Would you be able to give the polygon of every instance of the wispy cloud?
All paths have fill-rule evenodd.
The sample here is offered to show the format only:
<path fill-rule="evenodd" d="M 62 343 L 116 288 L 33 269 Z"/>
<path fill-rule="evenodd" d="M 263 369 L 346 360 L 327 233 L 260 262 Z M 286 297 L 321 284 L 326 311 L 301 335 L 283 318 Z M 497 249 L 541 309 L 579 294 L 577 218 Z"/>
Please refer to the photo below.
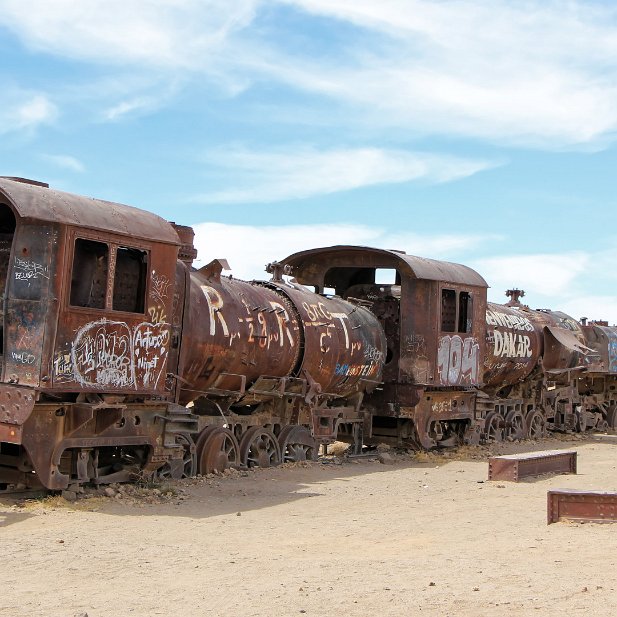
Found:
<path fill-rule="evenodd" d="M 269 67 L 275 73 L 297 86 L 364 107 L 374 121 L 431 133 L 453 134 L 554 148 L 610 139 L 617 126 L 617 12 L 613 6 L 556 0 L 547 3 L 473 0 L 438 2 L 427 0 L 384 0 L 378 3 L 368 0 L 279 0 L 307 12 L 343 21 L 374 35 L 369 46 L 362 44 L 366 36 L 345 42 L 348 53 L 339 52 L 335 62 L 315 62 L 308 58 L 294 58 Z"/>
<path fill-rule="evenodd" d="M 32 130 L 42 124 L 52 122 L 57 116 L 57 107 L 43 94 L 17 90 L 9 90 L 0 95 L 0 134 L 12 132 Z"/>
<path fill-rule="evenodd" d="M 557 254 L 506 255 L 492 258 L 473 260 L 473 267 L 480 271 L 490 285 L 498 290 L 499 296 L 503 293 L 500 288 L 504 290 L 514 287 L 523 288 L 528 292 L 546 296 L 567 294 L 573 290 L 573 284 L 579 275 L 587 270 L 591 259 L 588 253 L 580 251 L 574 251 L 569 253 Z"/>
<path fill-rule="evenodd" d="M 162 0 L 146 3 L 133 0 L 91 0 L 77 4 L 72 0 L 32 0 L 25 11 L 22 0 L 4 0 L 0 6 L 0 23 L 14 32 L 32 49 L 75 58 L 122 65 L 137 64 L 144 66 L 191 69 L 202 64 L 204 55 L 218 52 L 231 33 L 249 24 L 254 16 L 256 0 L 238 0 L 232 3 L 222 3 L 216 0 Z"/>
<path fill-rule="evenodd" d="M 133 0 L 93 0 L 76 4 L 73 0 L 32 0 L 25 12 L 21 0 L 4 0 L 0 5 L 0 24 L 14 32 L 30 49 L 124 70 L 149 71 L 163 84 L 168 77 L 184 76 L 186 83 L 203 83 L 204 76 L 226 94 L 234 96 L 258 82 L 280 83 L 337 103 L 345 110 L 334 119 L 322 109 L 320 121 L 329 120 L 347 131 L 393 129 L 406 134 L 453 135 L 495 142 L 553 149 L 605 146 L 617 133 L 617 9 L 610 3 L 590 3 L 579 0 L 524 1 L 504 0 L 459 0 L 455 3 L 420 0 L 241 0 L 229 4 L 214 0 L 162 0 L 145 4 Z M 320 37 L 305 37 L 303 45 L 286 46 L 299 23 L 306 32 L 317 26 L 313 17 L 347 25 L 325 43 Z M 142 95 L 138 87 L 119 102 L 106 103 L 109 119 L 118 119 L 142 106 Z M 281 97 L 280 107 L 295 106 Z"/>
<path fill-rule="evenodd" d="M 202 194 L 194 197 L 192 201 L 205 203 L 266 202 L 301 198 L 387 183 L 400 183 L 419 180 L 435 183 L 447 182 L 470 176 L 480 171 L 494 167 L 496 163 L 426 153 L 368 148 L 320 150 L 303 147 L 294 147 L 287 149 L 268 152 L 257 152 L 236 148 L 207 153 L 206 160 L 210 168 L 233 171 L 232 183 L 236 188 Z"/>
<path fill-rule="evenodd" d="M 85 171 L 85 167 L 83 163 L 76 158 L 72 156 L 68 155 L 51 155 L 47 154 L 42 157 L 59 168 L 61 168 L 76 172 L 81 173 Z"/>
<path fill-rule="evenodd" d="M 129 114 L 153 109 L 158 106 L 158 102 L 154 98 L 140 97 L 129 99 L 114 105 L 103 112 L 103 117 L 105 120 L 114 121 L 118 120 Z"/>

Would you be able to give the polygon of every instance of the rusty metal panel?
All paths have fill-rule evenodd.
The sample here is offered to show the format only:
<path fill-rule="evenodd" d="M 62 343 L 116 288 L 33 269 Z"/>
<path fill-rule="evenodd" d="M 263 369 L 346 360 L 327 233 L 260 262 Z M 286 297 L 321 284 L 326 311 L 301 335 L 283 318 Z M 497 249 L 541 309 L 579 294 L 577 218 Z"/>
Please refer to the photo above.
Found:
<path fill-rule="evenodd" d="M 70 274 L 74 259 L 80 268 L 79 258 L 74 256 L 78 240 L 107 247 L 107 265 L 94 273 L 84 270 L 83 277 L 89 285 L 97 285 L 97 302 L 94 306 L 82 305 L 72 299 L 73 285 L 70 275 L 62 277 L 65 288 L 58 290 L 61 300 L 58 324 L 52 356 L 49 360 L 51 382 L 46 388 L 58 391 L 105 391 L 113 393 L 153 393 L 170 395 L 171 384 L 167 378 L 169 353 L 172 343 L 172 326 L 177 246 L 165 244 L 153 244 L 140 237 L 131 240 L 103 232 L 86 232 L 79 229 L 69 229 L 63 243 L 66 253 L 64 268 Z M 118 255 L 130 255 L 131 251 L 147 261 L 135 272 L 120 266 Z M 132 280 L 139 281 L 139 292 L 131 291 Z M 130 297 L 134 297 L 135 306 L 126 306 Z"/>
<path fill-rule="evenodd" d="M 489 458 L 488 480 L 501 480 L 517 482 L 523 478 L 549 473 L 577 473 L 577 452 L 555 450 L 499 456 Z"/>
<path fill-rule="evenodd" d="M 553 523 L 564 520 L 580 522 L 591 522 L 600 523 L 617 522 L 617 492 L 607 491 L 593 491 L 558 489 L 547 492 L 547 524 Z"/>
<path fill-rule="evenodd" d="M 4 196 L 15 209 L 19 217 L 29 219 L 84 227 L 133 237 L 137 232 L 142 239 L 180 245 L 178 235 L 169 223 L 157 215 L 132 207 L 107 201 L 80 196 L 51 189 L 44 186 L 4 178 L 0 178 L 0 197 Z"/>
<path fill-rule="evenodd" d="M 319 384 L 323 393 L 337 394 L 343 396 L 355 391 L 363 380 L 379 383 L 386 356 L 386 344 L 385 337 L 376 317 L 365 307 L 345 301 L 340 298 L 317 295 L 298 285 L 289 285 L 277 284 L 276 289 L 290 299 L 301 318 L 304 340 L 304 355 L 301 370 L 309 373 L 312 379 Z"/>
<path fill-rule="evenodd" d="M 221 276 L 222 264 L 214 262 L 198 272 L 191 272 L 189 312 L 185 317 L 181 355 L 184 379 L 182 402 L 187 403 L 214 386 L 218 391 L 227 390 L 241 393 L 261 376 L 284 377 L 291 374 L 300 360 L 302 341 L 299 317 L 289 300 L 274 290 L 243 281 Z"/>
<path fill-rule="evenodd" d="M 486 313 L 486 353 L 484 363 L 484 381 L 487 386 L 495 385 L 500 387 L 517 383 L 526 377 L 535 367 L 542 351 L 542 332 L 543 324 L 538 322 L 535 312 L 524 308 L 512 308 L 508 306 L 492 303 L 488 303 Z"/>
<path fill-rule="evenodd" d="M 593 349 L 597 355 L 588 367 L 589 372 L 617 373 L 617 328 L 613 327 L 594 325 L 583 326 L 583 331 L 585 332 L 587 345 Z"/>
<path fill-rule="evenodd" d="M 25 385 L 39 386 L 42 368 L 45 364 L 44 349 L 44 341 L 48 324 L 54 321 L 56 305 L 50 306 L 51 287 L 55 277 L 55 252 L 57 244 L 57 230 L 46 225 L 19 223 L 16 228 L 8 273 L 4 341 L 5 349 L 4 380 Z"/>
<path fill-rule="evenodd" d="M 545 310 L 536 312 L 537 320 L 544 320 L 544 335 L 543 366 L 546 371 L 562 371 L 567 369 L 586 365 L 597 360 L 597 354 L 586 345 L 586 339 L 581 324 L 576 320 L 562 312 Z"/>

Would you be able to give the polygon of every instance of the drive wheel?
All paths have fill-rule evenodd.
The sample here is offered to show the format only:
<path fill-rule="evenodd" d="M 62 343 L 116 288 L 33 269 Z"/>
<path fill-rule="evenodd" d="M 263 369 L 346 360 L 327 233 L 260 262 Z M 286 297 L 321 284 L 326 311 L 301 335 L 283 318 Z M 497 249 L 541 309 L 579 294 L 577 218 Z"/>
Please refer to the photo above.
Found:
<path fill-rule="evenodd" d="M 505 422 L 502 415 L 493 411 L 487 415 L 485 423 L 485 440 L 487 443 L 496 442 L 502 442 L 504 438 L 504 426 Z"/>
<path fill-rule="evenodd" d="M 506 415 L 506 422 L 505 437 L 509 439 L 516 440 L 524 439 L 527 433 L 526 423 L 523 415 L 520 411 L 512 410 Z"/>
<path fill-rule="evenodd" d="M 175 436 L 175 443 L 183 448 L 183 456 L 181 460 L 175 459 L 168 461 L 158 470 L 157 475 L 160 479 L 171 479 L 178 480 L 184 478 L 195 476 L 196 462 L 195 445 L 192 438 L 189 434 L 180 433 Z"/>
<path fill-rule="evenodd" d="M 281 459 L 283 463 L 287 462 L 312 461 L 317 460 L 318 452 L 317 442 L 311 434 L 309 430 L 304 427 L 295 425 L 297 426 L 287 426 L 283 428 L 279 436 L 278 441 L 281 453 Z"/>
<path fill-rule="evenodd" d="M 539 439 L 545 436 L 545 419 L 542 413 L 538 410 L 532 410 L 528 412 L 526 419 L 527 433 L 527 437 L 531 439 Z"/>
<path fill-rule="evenodd" d="M 606 419 L 608 426 L 608 430 L 617 431 L 617 404 L 613 403 L 609 406 Z"/>
<path fill-rule="evenodd" d="M 269 430 L 262 427 L 252 427 L 247 430 L 241 439 L 240 448 L 240 457 L 241 463 L 247 467 L 268 467 L 280 464 L 281 460 L 281 452 L 279 444 L 274 434 Z"/>
<path fill-rule="evenodd" d="M 197 473 L 204 475 L 216 472 L 222 473 L 226 469 L 240 466 L 240 449 L 237 439 L 229 429 L 221 427 L 209 427 L 203 431 L 198 440 L 196 445 L 197 455 Z"/>

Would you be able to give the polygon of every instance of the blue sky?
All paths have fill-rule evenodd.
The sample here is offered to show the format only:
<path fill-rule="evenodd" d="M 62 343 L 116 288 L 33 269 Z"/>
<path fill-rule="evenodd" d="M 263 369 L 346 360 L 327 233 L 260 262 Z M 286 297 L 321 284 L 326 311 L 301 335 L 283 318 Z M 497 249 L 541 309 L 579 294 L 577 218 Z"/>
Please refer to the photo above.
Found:
<path fill-rule="evenodd" d="M 201 263 L 226 256 L 237 278 L 263 277 L 263 264 L 298 250 L 333 244 L 361 244 L 401 249 L 416 255 L 465 263 L 477 269 L 490 283 L 489 298 L 501 302 L 508 287 L 524 288 L 529 305 L 617 323 L 617 219 L 615 198 L 617 159 L 617 7 L 613 2 L 469 0 L 449 1 L 397 0 L 0 0 L 0 173 L 44 180 L 55 188 L 135 205 L 195 228 Z"/>

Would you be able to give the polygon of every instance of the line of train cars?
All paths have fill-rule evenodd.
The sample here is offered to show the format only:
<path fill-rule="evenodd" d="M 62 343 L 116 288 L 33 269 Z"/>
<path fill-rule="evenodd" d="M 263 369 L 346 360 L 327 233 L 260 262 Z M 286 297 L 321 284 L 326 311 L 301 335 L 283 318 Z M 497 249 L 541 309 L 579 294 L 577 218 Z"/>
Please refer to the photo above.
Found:
<path fill-rule="evenodd" d="M 52 190 L 45 183 L 6 177 L 0 181 L 0 286 L 2 290 L 0 404 L 0 490 L 37 486 L 59 490 L 85 483 L 104 484 L 157 474 L 176 478 L 222 470 L 230 466 L 263 466 L 316 458 L 319 445 L 342 439 L 358 450 L 365 444 L 387 443 L 400 446 L 431 448 L 511 438 L 540 437 L 548 430 L 616 429 L 617 423 L 617 330 L 602 323 L 580 323 L 562 313 L 523 307 L 516 289 L 507 305 L 487 303 L 487 284 L 479 274 L 466 266 L 411 256 L 399 251 L 341 245 L 301 252 L 269 265 L 270 280 L 245 282 L 222 274 L 228 267 L 222 258 L 196 270 L 192 230 L 138 209 Z"/>

